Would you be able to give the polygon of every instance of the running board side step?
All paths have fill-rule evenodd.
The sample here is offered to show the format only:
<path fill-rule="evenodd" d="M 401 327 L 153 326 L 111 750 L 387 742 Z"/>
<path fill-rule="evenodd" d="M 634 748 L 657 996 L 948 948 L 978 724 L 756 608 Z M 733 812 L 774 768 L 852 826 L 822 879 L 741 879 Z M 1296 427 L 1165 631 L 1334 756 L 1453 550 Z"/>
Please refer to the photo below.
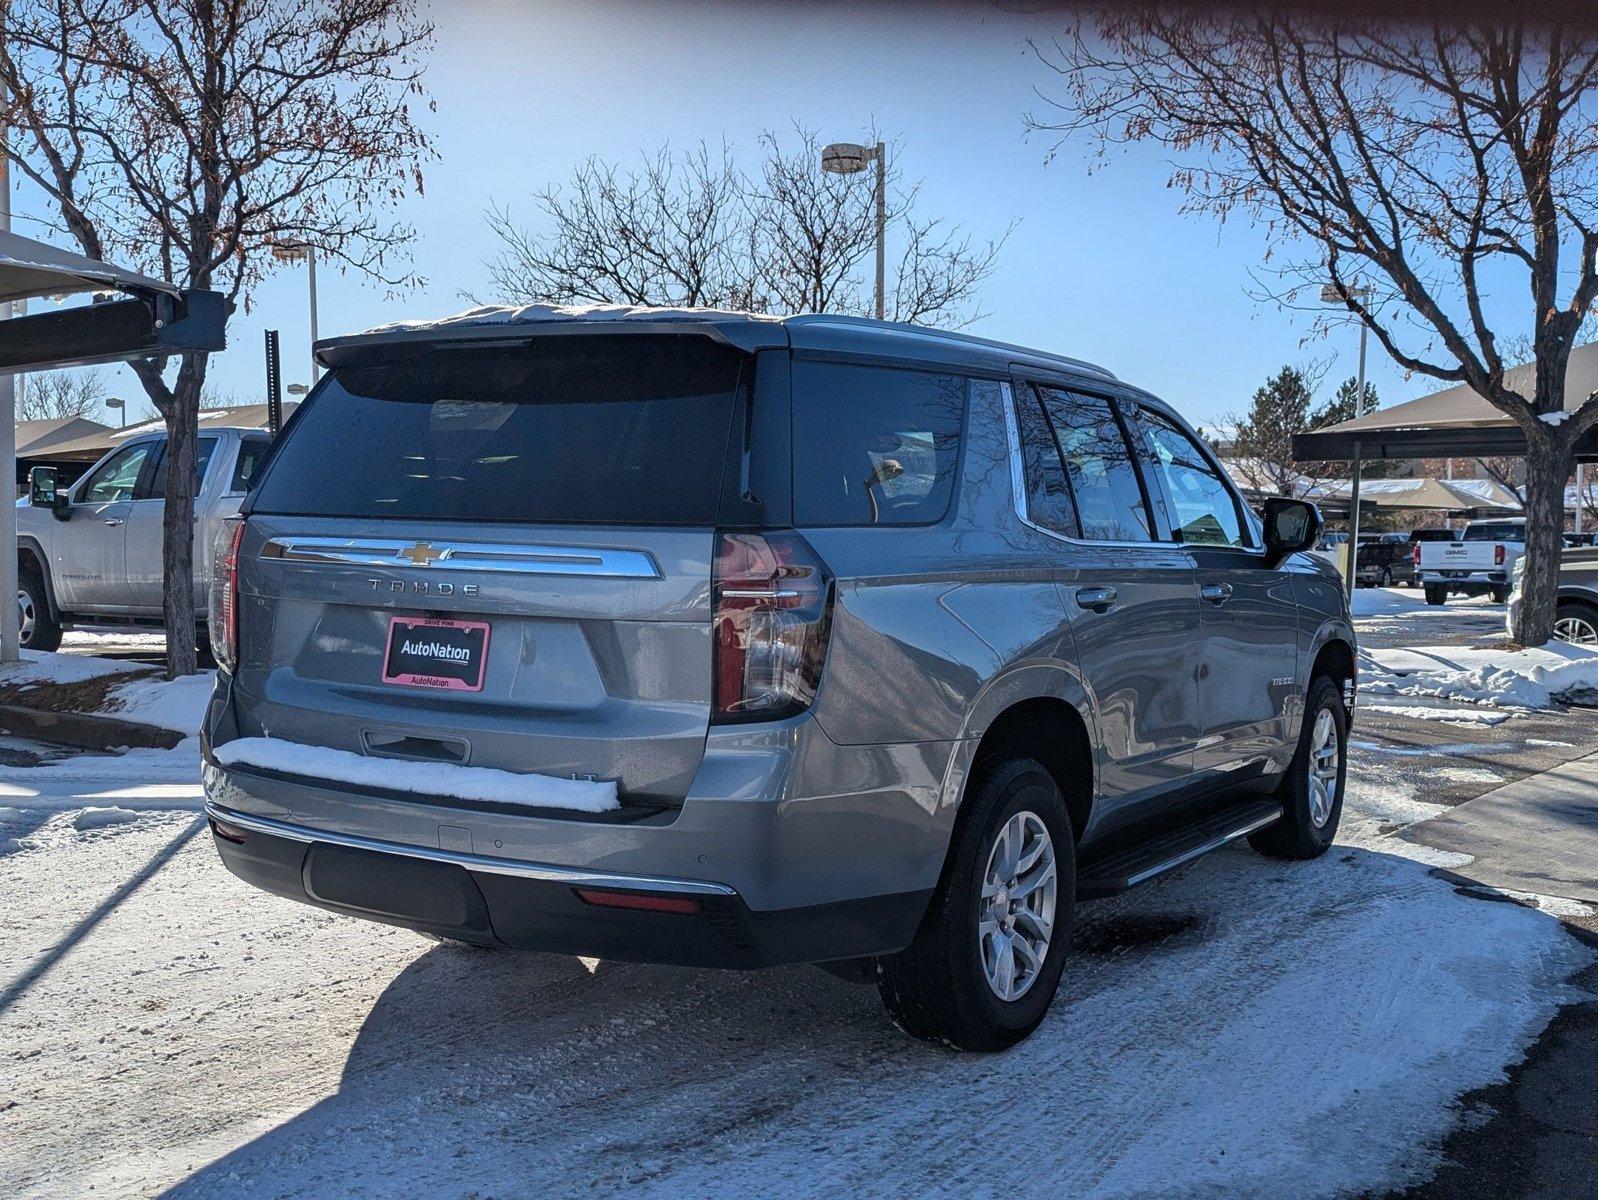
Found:
<path fill-rule="evenodd" d="M 1276 822 L 1283 816 L 1281 804 L 1269 799 L 1250 799 L 1208 813 L 1130 845 L 1111 849 L 1102 857 L 1090 859 L 1078 868 L 1077 898 L 1090 900 L 1120 893 L 1200 857 L 1209 852 Z"/>

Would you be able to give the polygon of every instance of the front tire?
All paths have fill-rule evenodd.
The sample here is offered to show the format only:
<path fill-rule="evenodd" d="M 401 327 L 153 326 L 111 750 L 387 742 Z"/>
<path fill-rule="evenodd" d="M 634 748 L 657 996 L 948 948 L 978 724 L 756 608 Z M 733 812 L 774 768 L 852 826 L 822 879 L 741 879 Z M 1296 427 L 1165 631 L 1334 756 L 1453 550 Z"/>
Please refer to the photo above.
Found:
<path fill-rule="evenodd" d="M 45 585 L 38 569 L 30 565 L 21 567 L 18 574 L 19 645 L 24 649 L 45 652 L 56 651 L 62 640 L 63 632 L 58 622 L 52 617 Z"/>
<path fill-rule="evenodd" d="M 1333 843 L 1342 813 L 1347 761 L 1347 717 L 1337 682 L 1323 675 L 1312 682 L 1308 695 L 1299 743 L 1292 762 L 1276 793 L 1284 812 L 1281 820 L 1249 836 L 1250 845 L 1269 857 L 1304 860 L 1320 857 Z"/>
<path fill-rule="evenodd" d="M 1056 992 L 1069 947 L 1076 883 L 1074 837 L 1068 811 L 1053 777 L 1035 760 L 1017 757 L 978 762 L 941 883 L 912 945 L 901 953 L 881 960 L 878 984 L 883 1003 L 901 1028 L 915 1037 L 973 1051 L 996 1051 L 1012 1046 L 1030 1034 L 1042 1020 Z"/>
<path fill-rule="evenodd" d="M 1553 631 L 1555 639 L 1577 645 L 1598 645 L 1598 610 L 1580 603 L 1566 602 L 1558 605 Z"/>

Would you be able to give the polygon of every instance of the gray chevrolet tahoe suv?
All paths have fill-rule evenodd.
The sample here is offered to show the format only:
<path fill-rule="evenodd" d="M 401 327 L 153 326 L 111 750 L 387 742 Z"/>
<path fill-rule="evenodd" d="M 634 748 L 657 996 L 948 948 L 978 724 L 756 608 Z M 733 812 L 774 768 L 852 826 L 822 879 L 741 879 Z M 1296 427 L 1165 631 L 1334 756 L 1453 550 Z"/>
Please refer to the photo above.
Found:
<path fill-rule="evenodd" d="M 1242 836 L 1269 856 L 1310 859 L 1329 847 L 1340 817 L 1355 656 L 1349 609 L 1335 573 L 1304 551 L 1321 533 L 1312 505 L 1273 499 L 1257 520 L 1204 444 L 1169 406 L 1091 364 L 965 336 L 844 317 L 501 309 L 320 343 L 328 373 L 276 442 L 238 519 L 219 537 L 210 626 L 221 666 L 202 735 L 208 812 L 220 856 L 239 877 L 280 895 L 459 942 L 723 968 L 811 962 L 876 983 L 893 1017 L 912 1034 L 982 1050 L 1013 1044 L 1038 1024 L 1058 987 L 1077 900 L 1117 893 Z"/>

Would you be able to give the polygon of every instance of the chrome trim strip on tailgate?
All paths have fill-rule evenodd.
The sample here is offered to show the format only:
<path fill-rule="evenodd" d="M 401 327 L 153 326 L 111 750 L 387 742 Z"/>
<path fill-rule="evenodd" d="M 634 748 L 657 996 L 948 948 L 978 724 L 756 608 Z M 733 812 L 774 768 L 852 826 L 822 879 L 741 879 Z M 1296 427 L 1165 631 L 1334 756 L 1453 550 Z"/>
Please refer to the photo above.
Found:
<path fill-rule="evenodd" d="M 654 557 L 646 551 L 587 547 L 420 541 L 414 540 L 295 535 L 269 538 L 259 556 L 293 561 L 381 567 L 412 567 L 427 570 L 648 579 L 663 577 Z"/>
<path fill-rule="evenodd" d="M 470 870 L 584 887 L 603 887 L 627 890 L 720 896 L 736 896 L 735 890 L 726 885 L 706 881 L 618 874 L 429 848 L 331 832 L 238 812 L 207 801 L 204 808 L 208 818 L 251 831 L 307 844 L 323 843 L 462 866 Z"/>

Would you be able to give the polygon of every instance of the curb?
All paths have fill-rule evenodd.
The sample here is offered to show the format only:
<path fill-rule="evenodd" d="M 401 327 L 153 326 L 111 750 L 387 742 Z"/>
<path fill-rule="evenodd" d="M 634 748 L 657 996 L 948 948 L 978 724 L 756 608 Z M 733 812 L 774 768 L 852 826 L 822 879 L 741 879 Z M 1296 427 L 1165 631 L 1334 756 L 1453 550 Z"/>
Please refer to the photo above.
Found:
<path fill-rule="evenodd" d="M 0 730 L 89 750 L 110 750 L 127 747 L 161 749 L 173 749 L 186 736 L 180 732 L 106 716 L 44 710 L 17 704 L 0 704 Z"/>

